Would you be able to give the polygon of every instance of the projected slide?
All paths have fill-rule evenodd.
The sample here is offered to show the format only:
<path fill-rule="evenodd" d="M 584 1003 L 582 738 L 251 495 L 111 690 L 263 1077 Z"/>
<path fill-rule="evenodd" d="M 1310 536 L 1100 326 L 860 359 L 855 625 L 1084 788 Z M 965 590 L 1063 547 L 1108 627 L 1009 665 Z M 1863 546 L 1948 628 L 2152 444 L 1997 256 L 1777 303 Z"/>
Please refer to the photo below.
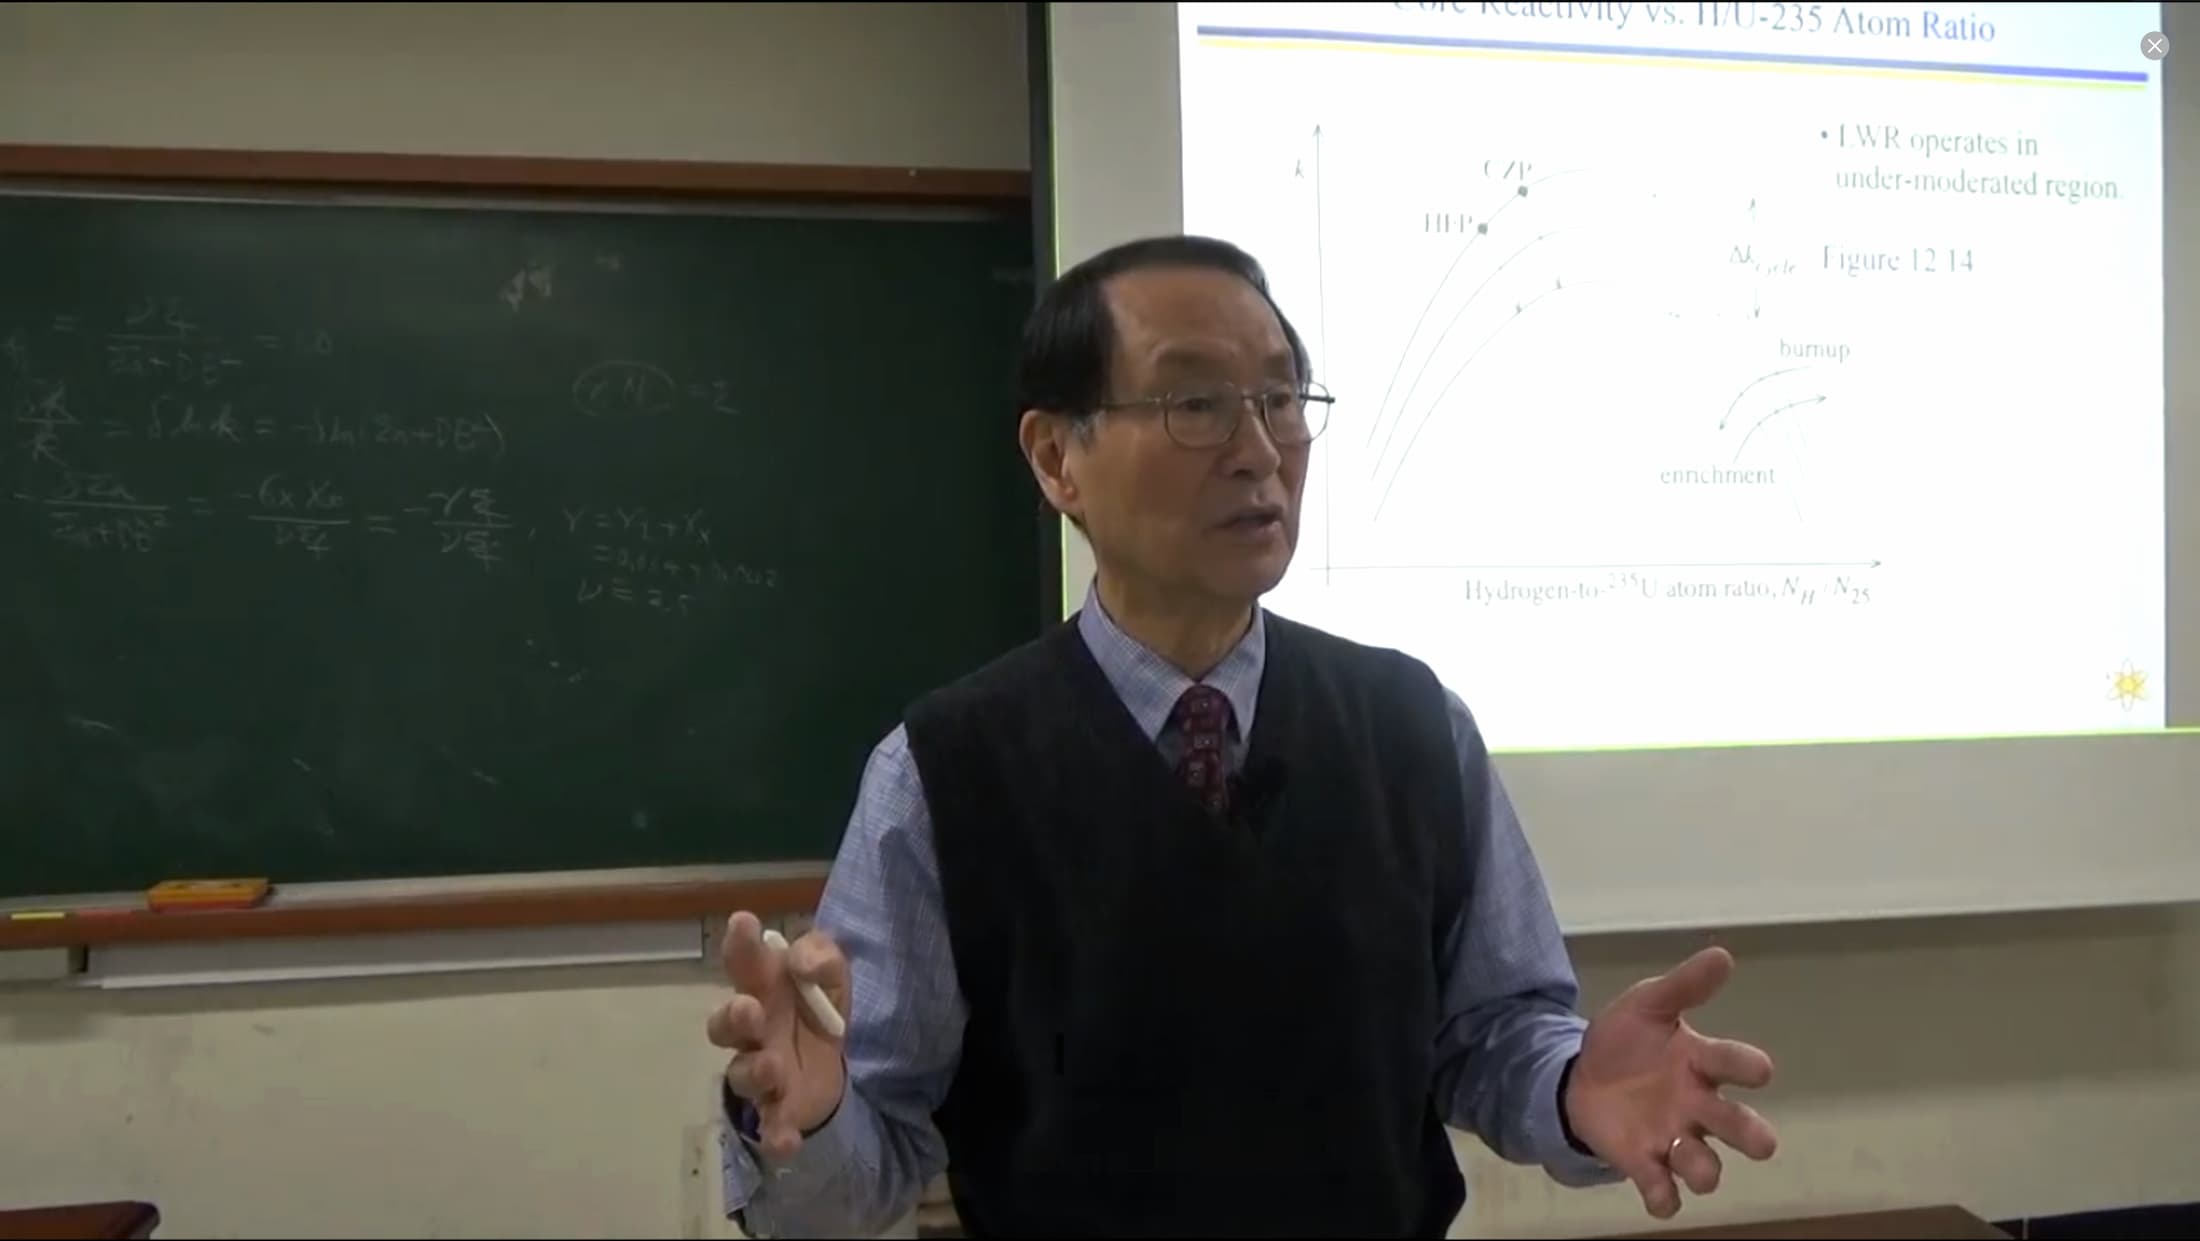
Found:
<path fill-rule="evenodd" d="M 1339 404 L 1312 460 L 1298 560 L 1270 607 L 1337 632 L 1415 652 L 1473 705 L 1494 746 L 1511 749 L 1969 736 L 2162 728 L 2166 611 L 2161 66 L 2141 53 L 2159 5 L 1513 4 L 1181 4 L 1185 229 L 1236 240 L 1264 261 Z"/>

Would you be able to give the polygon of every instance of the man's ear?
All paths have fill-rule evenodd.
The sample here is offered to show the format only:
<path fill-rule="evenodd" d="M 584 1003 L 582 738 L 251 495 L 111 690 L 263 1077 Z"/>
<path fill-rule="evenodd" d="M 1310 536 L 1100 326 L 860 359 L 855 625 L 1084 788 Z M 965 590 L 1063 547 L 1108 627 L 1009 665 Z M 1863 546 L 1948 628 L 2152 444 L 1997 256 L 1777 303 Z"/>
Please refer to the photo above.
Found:
<path fill-rule="evenodd" d="M 1049 504 L 1058 511 L 1074 519 L 1081 517 L 1081 498 L 1075 475 L 1073 447 L 1079 434 L 1074 420 L 1051 411 L 1034 409 L 1025 411 L 1019 424 L 1019 442 L 1036 481 Z"/>

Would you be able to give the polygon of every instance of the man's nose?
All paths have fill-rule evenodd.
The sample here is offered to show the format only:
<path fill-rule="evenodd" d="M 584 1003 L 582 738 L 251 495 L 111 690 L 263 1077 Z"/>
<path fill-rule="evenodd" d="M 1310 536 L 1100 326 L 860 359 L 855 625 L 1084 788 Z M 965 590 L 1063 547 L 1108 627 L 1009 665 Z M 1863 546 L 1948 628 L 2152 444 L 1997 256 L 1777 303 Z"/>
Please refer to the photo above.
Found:
<path fill-rule="evenodd" d="M 1256 401 L 1248 399 L 1241 409 L 1241 420 L 1234 435 L 1226 447 L 1223 464 L 1228 474 L 1262 478 L 1272 475 L 1280 465 L 1282 457 L 1263 412 Z"/>

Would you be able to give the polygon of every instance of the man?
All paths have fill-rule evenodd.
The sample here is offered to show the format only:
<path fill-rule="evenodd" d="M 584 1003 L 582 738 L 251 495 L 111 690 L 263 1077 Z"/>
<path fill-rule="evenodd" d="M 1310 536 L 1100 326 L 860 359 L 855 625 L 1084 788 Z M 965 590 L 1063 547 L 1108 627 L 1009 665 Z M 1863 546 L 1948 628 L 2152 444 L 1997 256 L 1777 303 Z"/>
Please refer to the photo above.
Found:
<path fill-rule="evenodd" d="M 1293 556 L 1310 442 L 1325 426 L 1328 399 L 1254 259 L 1219 241 L 1175 236 L 1131 243 L 1084 262 L 1049 287 L 1027 323 L 1021 371 L 1021 446 L 1045 497 L 1089 537 L 1098 572 L 1079 617 L 914 706 L 873 754 L 813 931 L 785 950 L 765 946 L 754 916 L 735 914 L 726 937 L 727 970 L 738 994 L 710 1017 L 709 1038 L 732 1051 L 724 1099 L 742 1139 L 727 1151 L 729 1204 L 754 1235 L 861 1235 L 890 1226 L 943 1167 L 971 1235 L 1065 1233 L 1443 1235 L 1465 1201 L 1447 1122 L 1570 1185 L 1632 1179 L 1649 1213 L 1663 1219 L 1720 1179 L 1713 1137 L 1759 1160 L 1774 1153 L 1771 1126 L 1719 1088 L 1763 1086 L 1773 1069 L 1762 1050 L 1698 1035 L 1681 1018 L 1724 984 L 1732 959 L 1711 949 L 1621 995 L 1591 1023 L 1575 1015 L 1576 983 L 1540 876 L 1469 711 L 1417 661 L 1291 623 L 1259 607 Z M 813 983 L 847 1021 L 844 1044 L 800 992 Z"/>

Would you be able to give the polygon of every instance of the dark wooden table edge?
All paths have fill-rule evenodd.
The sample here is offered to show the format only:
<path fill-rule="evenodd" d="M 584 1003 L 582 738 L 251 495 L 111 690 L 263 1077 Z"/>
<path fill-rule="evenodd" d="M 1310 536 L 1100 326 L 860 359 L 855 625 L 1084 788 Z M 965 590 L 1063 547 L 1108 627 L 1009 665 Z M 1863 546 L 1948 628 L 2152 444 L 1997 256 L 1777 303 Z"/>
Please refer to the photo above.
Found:
<path fill-rule="evenodd" d="M 1968 1209 L 1954 1204 L 1934 1204 L 1743 1222 L 1690 1226 L 1677 1224 L 1665 1228 L 1596 1234 L 1587 1241 L 1739 1241 L 1757 1239 L 1856 1237 L 1868 1241 L 2008 1241 L 2008 1233 Z"/>
<path fill-rule="evenodd" d="M 152 1236 L 162 1221 L 156 1206 L 143 1201 L 112 1201 L 14 1210 L 0 1210 L 0 1238 L 40 1238 L 49 1241 L 103 1241 L 124 1238 L 144 1238 Z"/>

